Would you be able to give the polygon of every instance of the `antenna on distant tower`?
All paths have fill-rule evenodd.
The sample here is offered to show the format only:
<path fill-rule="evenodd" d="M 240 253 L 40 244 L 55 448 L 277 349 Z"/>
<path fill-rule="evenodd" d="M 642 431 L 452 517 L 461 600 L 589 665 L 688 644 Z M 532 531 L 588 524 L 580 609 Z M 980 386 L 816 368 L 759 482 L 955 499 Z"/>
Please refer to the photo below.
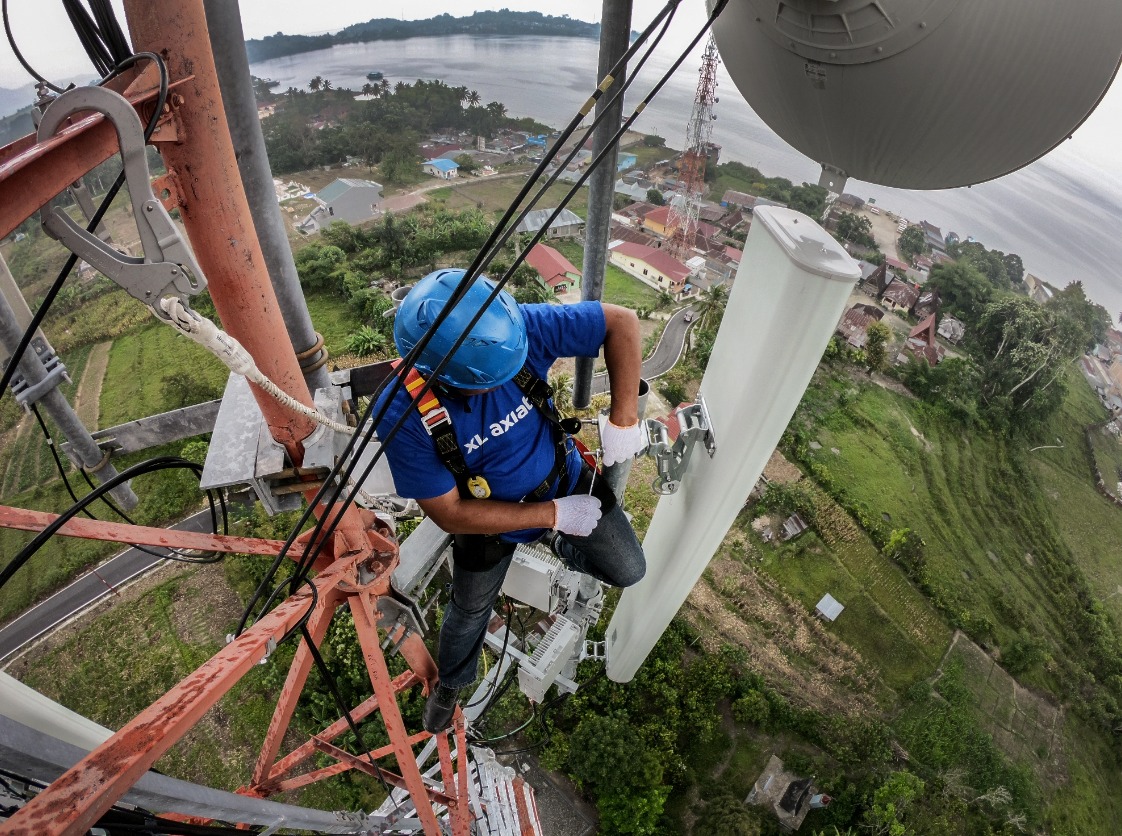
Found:
<path fill-rule="evenodd" d="M 711 157 L 715 165 L 721 147 L 711 142 L 717 89 L 716 69 L 720 60 L 714 38 L 710 36 L 703 55 L 693 109 L 687 127 L 685 147 L 680 162 L 677 186 L 671 198 L 668 226 L 672 231 L 667 246 L 670 255 L 682 262 L 686 261 L 695 245 L 699 214 L 705 188 L 705 169 Z"/>

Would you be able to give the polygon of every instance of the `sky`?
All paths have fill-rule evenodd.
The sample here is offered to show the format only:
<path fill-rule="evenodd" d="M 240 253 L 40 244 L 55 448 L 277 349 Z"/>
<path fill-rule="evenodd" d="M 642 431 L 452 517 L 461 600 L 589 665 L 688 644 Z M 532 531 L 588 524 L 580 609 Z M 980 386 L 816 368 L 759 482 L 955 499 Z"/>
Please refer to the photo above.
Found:
<path fill-rule="evenodd" d="M 314 5 L 315 13 L 310 15 L 307 0 L 241 0 L 243 27 L 247 38 L 261 37 L 281 31 L 290 34 L 307 34 L 331 31 L 377 16 L 420 19 L 442 14 L 465 15 L 477 10 L 501 8 L 523 11 L 543 10 L 555 14 L 559 8 L 539 0 L 459 0 L 416 0 L 372 3 L 368 0 L 322 0 Z M 30 63 L 46 76 L 62 80 L 90 73 L 90 68 L 59 1 L 9 0 L 11 22 L 18 44 Z M 1115 151 L 1117 136 L 1122 135 L 1122 84 L 1115 84 L 1095 113 L 1064 148 L 1090 167 L 1104 170 L 1122 186 L 1122 168 Z M 0 87 L 15 88 L 26 84 L 26 76 L 5 44 L 0 43 Z M 572 0 L 563 6 L 571 17 L 592 21 L 600 19 L 601 0 Z M 633 0 L 634 28 L 641 28 L 663 5 L 665 0 Z M 684 0 L 678 18 L 701 22 L 705 13 L 703 0 Z M 113 0 L 122 20 L 121 0 Z M 675 28 L 684 33 L 687 27 Z"/>

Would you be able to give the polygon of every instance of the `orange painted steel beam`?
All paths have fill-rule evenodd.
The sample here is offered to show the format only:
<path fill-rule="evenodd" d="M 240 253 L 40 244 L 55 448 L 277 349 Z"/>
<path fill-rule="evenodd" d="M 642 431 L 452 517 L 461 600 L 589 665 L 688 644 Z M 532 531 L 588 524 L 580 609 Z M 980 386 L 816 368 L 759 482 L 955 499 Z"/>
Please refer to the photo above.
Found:
<path fill-rule="evenodd" d="M 257 795 L 269 794 L 282 790 L 277 784 L 281 779 L 309 757 L 316 751 L 315 744 L 316 739 L 331 741 L 347 730 L 349 726 L 345 718 L 340 718 L 314 737 L 297 747 L 273 765 L 265 781 L 248 788 L 247 792 Z M 351 711 L 351 717 L 357 724 L 379 709 L 377 696 L 372 696 Z M 399 693 L 412 687 L 421 681 L 412 670 L 402 673 L 393 680 L 394 690 Z"/>
<path fill-rule="evenodd" d="M 384 777 L 387 783 L 396 786 L 401 786 L 408 783 L 407 779 L 382 769 L 377 769 L 366 759 L 349 753 L 331 744 L 321 741 L 316 741 L 317 749 L 341 762 L 350 764 L 351 768 L 361 771 L 373 777 Z M 464 806 L 455 796 L 436 789 L 425 784 L 424 791 L 430 801 L 446 806 L 451 810 Z M 418 804 L 418 795 L 411 793 L 415 806 L 419 812 L 425 809 L 423 805 Z M 423 739 L 430 735 L 426 734 L 417 736 Z M 442 832 L 437 829 L 436 833 Z"/>
<path fill-rule="evenodd" d="M 146 771 L 199 721 L 205 713 L 249 671 L 265 657 L 270 647 L 300 621 L 307 609 L 311 592 L 305 592 L 282 603 L 123 727 L 120 731 L 59 777 L 8 820 L 2 831 L 8 836 L 67 836 L 85 833 Z M 313 581 L 321 596 L 329 593 L 334 585 L 355 574 L 355 561 L 347 561 Z"/>
<path fill-rule="evenodd" d="M 69 126 L 44 143 L 37 144 L 35 135 L 31 134 L 0 148 L 0 237 L 8 235 L 42 206 L 84 175 L 120 151 L 114 127 L 99 114 L 81 118 L 72 118 Z M 159 90 L 145 83 L 157 78 L 155 71 L 142 73 L 143 82 L 137 82 L 120 92 L 136 107 L 143 121 L 149 118 Z M 129 92 L 138 87 L 148 87 L 138 92 Z"/>
<path fill-rule="evenodd" d="M 272 792 L 287 792 L 347 771 L 355 768 L 354 764 L 348 760 L 338 762 L 330 766 L 289 779 L 280 782 L 272 788 Z M 387 745 L 371 751 L 368 755 L 352 756 L 359 759 L 363 762 L 369 764 L 368 757 L 377 760 L 393 754 L 393 744 Z M 336 748 L 327 741 L 317 736 L 311 739 L 312 749 L 329 754 Z M 413 745 L 430 737 L 428 732 L 420 732 L 409 737 L 408 742 Z"/>
<path fill-rule="evenodd" d="M 401 716 L 385 659 L 381 651 L 374 614 L 376 610 L 376 602 L 368 593 L 361 593 L 348 599 L 349 605 L 375 695 L 379 698 L 381 711 L 406 788 L 413 800 L 418 816 L 427 834 L 439 834 L 440 830 L 434 811 L 421 800 L 428 798 L 428 788 L 423 779 L 412 748 L 407 742 L 408 735 Z M 465 802 L 463 810 L 469 806 Z"/>
<path fill-rule="evenodd" d="M 260 247 L 239 172 L 222 101 L 202 0 L 153 3 L 148 0 L 126 0 L 124 6 L 135 50 L 164 54 L 171 79 L 178 80 L 193 77 L 182 87 L 177 119 L 188 141 L 161 144 L 160 150 L 174 184 L 180 212 L 198 262 L 207 278 L 211 296 L 225 329 L 249 351 L 262 373 L 293 398 L 310 407 L 312 399 L 287 333 Z M 285 446 L 294 465 L 300 466 L 303 453 L 300 442 L 316 428 L 313 420 L 290 411 L 254 386 L 255 398 L 275 440 Z"/>
<path fill-rule="evenodd" d="M 64 524 L 56 533 L 62 536 L 117 542 L 127 544 L 217 552 L 253 554 L 274 556 L 280 554 L 284 541 L 211 534 L 134 525 L 75 517 Z M 60 516 L 51 513 L 0 505 L 0 527 L 41 533 Z"/>

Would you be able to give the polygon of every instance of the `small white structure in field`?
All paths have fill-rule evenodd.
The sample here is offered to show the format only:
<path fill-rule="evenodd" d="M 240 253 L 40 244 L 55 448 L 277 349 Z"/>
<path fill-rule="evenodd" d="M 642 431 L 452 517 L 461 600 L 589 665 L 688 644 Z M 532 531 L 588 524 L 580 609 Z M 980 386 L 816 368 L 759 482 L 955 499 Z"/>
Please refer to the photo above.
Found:
<path fill-rule="evenodd" d="M 827 593 L 822 598 L 816 606 L 816 614 L 820 617 L 828 621 L 833 622 L 840 614 L 844 609 L 843 605 Z"/>

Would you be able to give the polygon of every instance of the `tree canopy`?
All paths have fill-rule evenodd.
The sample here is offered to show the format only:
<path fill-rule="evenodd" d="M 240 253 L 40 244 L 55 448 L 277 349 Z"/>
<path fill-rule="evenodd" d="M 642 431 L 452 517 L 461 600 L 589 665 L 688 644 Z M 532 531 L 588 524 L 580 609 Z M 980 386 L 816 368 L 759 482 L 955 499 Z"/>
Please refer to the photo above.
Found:
<path fill-rule="evenodd" d="M 961 263 L 935 265 L 931 270 L 929 278 L 924 287 L 938 291 L 943 312 L 951 314 L 965 323 L 968 329 L 972 329 L 980 316 L 983 308 L 990 300 L 993 294 L 993 287 L 982 274 L 970 265 Z"/>
<path fill-rule="evenodd" d="M 908 261 L 912 261 L 920 255 L 929 253 L 931 249 L 921 228 L 915 225 L 910 225 L 903 231 L 899 237 L 897 246 L 899 251 Z"/>

